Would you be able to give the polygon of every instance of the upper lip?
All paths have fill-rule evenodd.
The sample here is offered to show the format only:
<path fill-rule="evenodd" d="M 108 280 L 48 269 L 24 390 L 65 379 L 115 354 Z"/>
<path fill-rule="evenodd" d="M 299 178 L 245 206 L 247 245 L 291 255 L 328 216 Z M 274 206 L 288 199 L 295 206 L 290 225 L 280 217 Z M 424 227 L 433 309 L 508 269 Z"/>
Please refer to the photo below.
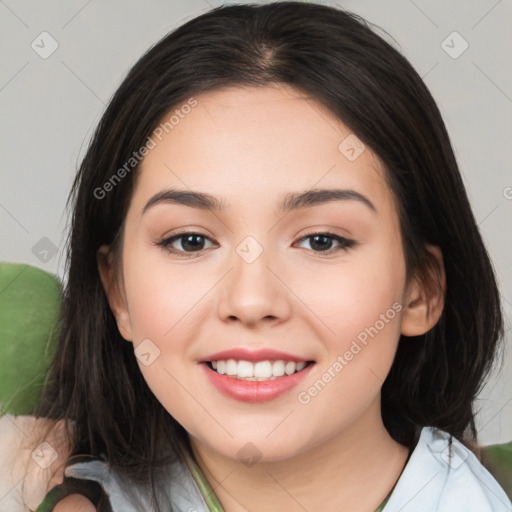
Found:
<path fill-rule="evenodd" d="M 244 360 L 252 362 L 256 362 L 268 360 L 275 361 L 279 360 L 292 361 L 297 363 L 310 361 L 310 359 L 303 358 L 295 355 L 272 349 L 265 349 L 251 350 L 243 348 L 234 348 L 215 353 L 203 358 L 199 362 L 207 362 L 232 359 L 237 360 Z"/>

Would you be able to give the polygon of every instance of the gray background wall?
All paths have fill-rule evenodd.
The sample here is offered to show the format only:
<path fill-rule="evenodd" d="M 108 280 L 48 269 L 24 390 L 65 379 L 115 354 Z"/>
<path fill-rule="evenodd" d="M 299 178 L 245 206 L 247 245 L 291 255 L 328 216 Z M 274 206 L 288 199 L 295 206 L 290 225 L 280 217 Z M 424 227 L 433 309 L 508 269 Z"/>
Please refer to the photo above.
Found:
<path fill-rule="evenodd" d="M 222 2 L 213 0 L 166 1 L 118 0 L 27 1 L 0 0 L 1 67 L 0 72 L 1 143 L 0 210 L 0 260 L 29 263 L 57 274 L 64 279 L 64 244 L 67 233 L 65 202 L 75 172 L 90 137 L 109 99 L 129 69 L 147 48 L 175 27 Z M 387 39 L 405 54 L 426 82 L 439 105 L 449 131 L 477 219 L 496 267 L 506 316 L 507 346 L 505 365 L 500 375 L 495 375 L 479 396 L 478 424 L 481 441 L 485 443 L 512 440 L 512 268 L 511 264 L 512 240 L 512 75 L 510 61 L 512 53 L 512 0 L 506 0 L 413 0 L 340 0 L 321 3 L 342 6 L 357 13 L 386 30 L 395 40 Z"/>

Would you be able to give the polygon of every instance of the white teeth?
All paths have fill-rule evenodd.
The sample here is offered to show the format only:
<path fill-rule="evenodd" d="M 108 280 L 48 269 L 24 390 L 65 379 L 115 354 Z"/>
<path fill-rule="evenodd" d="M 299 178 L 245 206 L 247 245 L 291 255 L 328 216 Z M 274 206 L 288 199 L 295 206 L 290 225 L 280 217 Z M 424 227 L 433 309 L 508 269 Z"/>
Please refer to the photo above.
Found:
<path fill-rule="evenodd" d="M 296 364 L 293 362 L 287 362 L 285 368 L 285 373 L 288 375 L 290 375 L 294 373 L 295 372 Z"/>
<path fill-rule="evenodd" d="M 254 376 L 257 378 L 268 378 L 272 376 L 272 363 L 269 361 L 260 361 L 262 362 L 257 362 L 254 366 Z"/>
<path fill-rule="evenodd" d="M 238 361 L 238 368 L 235 374 L 239 377 L 254 377 L 254 365 L 248 361 Z"/>
<path fill-rule="evenodd" d="M 285 371 L 285 366 L 284 361 L 278 360 L 280 361 L 275 361 L 272 366 L 272 374 L 279 377 L 284 375 Z"/>
<path fill-rule="evenodd" d="M 296 363 L 292 361 L 286 361 L 282 360 L 272 361 L 268 360 L 255 363 L 249 361 L 229 359 L 227 360 L 211 361 L 212 368 L 218 373 L 242 380 L 259 381 L 271 380 L 286 375 L 291 375 L 296 372 L 300 371 L 306 367 L 306 362 Z"/>
<path fill-rule="evenodd" d="M 228 359 L 226 363 L 226 375 L 231 376 L 236 376 L 237 374 L 237 362 L 233 359 Z"/>

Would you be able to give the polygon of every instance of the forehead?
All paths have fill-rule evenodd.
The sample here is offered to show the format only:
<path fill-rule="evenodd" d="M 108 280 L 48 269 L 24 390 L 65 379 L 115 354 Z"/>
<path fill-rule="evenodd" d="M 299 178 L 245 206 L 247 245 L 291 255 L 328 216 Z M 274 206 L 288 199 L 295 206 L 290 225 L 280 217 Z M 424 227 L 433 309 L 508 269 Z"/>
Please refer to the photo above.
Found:
<path fill-rule="evenodd" d="M 341 188 L 355 190 L 369 196 L 385 210 L 393 206 L 383 169 L 377 157 L 357 139 L 351 131 L 323 105 L 309 96 L 284 84 L 262 87 L 232 86 L 194 96 L 194 102 L 185 102 L 176 106 L 162 119 L 157 132 L 153 132 L 154 146 L 145 157 L 138 171 L 137 185 L 132 202 L 140 211 L 149 197 L 167 188 L 200 191 L 218 197 L 226 207 L 260 207 L 281 200 L 285 193 L 317 188 Z M 187 104 L 195 106 L 183 108 Z"/>

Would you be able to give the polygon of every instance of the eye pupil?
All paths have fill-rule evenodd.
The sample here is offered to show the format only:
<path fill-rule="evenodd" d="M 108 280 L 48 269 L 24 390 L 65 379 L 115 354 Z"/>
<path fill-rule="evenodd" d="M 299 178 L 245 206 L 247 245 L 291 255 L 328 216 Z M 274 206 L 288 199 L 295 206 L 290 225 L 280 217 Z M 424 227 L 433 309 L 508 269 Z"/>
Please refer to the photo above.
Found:
<path fill-rule="evenodd" d="M 332 238 L 322 235 L 316 235 L 312 237 L 312 240 L 311 247 L 315 249 L 315 248 L 321 250 L 328 250 L 331 248 L 332 244 Z M 327 241 L 327 247 L 325 243 L 325 242 Z M 321 244 L 323 240 L 324 244 Z"/>
<path fill-rule="evenodd" d="M 191 235 L 187 235 L 182 237 L 182 245 L 184 249 L 187 249 L 187 244 L 189 249 L 196 250 L 200 250 L 204 244 L 204 239 L 201 235 L 197 235 L 193 234 Z M 194 240 L 191 242 L 190 244 L 190 240 Z"/>

